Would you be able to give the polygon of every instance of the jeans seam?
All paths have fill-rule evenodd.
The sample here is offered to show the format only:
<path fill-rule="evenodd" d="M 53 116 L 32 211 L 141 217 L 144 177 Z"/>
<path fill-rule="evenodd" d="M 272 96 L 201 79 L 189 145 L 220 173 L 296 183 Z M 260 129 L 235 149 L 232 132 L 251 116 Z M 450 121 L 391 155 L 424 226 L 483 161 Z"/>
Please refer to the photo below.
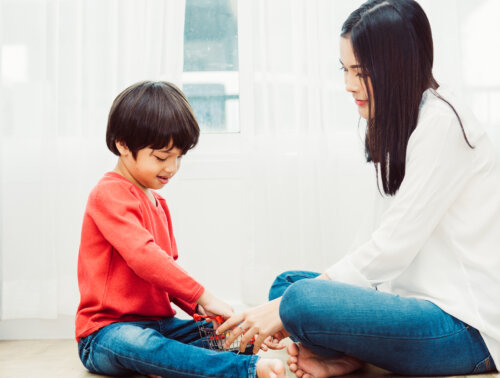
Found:
<path fill-rule="evenodd" d="M 249 362 L 248 373 L 248 377 L 250 378 L 254 378 L 257 376 L 256 372 L 256 368 L 257 362 L 259 358 L 257 355 L 253 355 Z M 255 368 L 253 363 L 255 360 Z"/>
<path fill-rule="evenodd" d="M 456 332 L 445 335 L 443 335 L 436 337 L 395 337 L 383 336 L 366 334 L 358 333 L 360 334 L 346 333 L 333 333 L 322 331 L 309 331 L 305 333 L 312 335 L 325 335 L 325 334 L 337 336 L 356 336 L 369 337 L 386 339 L 407 340 L 434 340 L 441 339 L 457 335 L 467 330 L 465 326 L 464 328 Z"/>
<path fill-rule="evenodd" d="M 99 373 L 100 373 L 102 372 L 98 369 L 96 367 L 92 360 L 92 353 L 89 353 L 88 358 L 88 362 L 90 366 L 91 364 L 91 368 L 92 368 L 94 372 Z"/>
<path fill-rule="evenodd" d="M 303 278 L 304 279 L 308 279 L 313 278 L 309 275 L 305 274 L 298 274 L 294 276 L 299 276 Z M 287 283 L 291 283 L 292 284 L 298 281 L 292 281 L 288 275 L 285 279 Z"/>
<path fill-rule="evenodd" d="M 156 367 L 160 367 L 163 369 L 167 370 L 168 372 L 179 373 L 179 370 L 174 370 L 167 367 L 165 367 L 161 365 L 155 364 L 151 361 L 148 361 L 136 359 L 132 357 L 117 353 L 114 351 L 104 346 L 100 345 L 99 344 L 98 348 L 101 348 L 106 351 L 113 355 L 128 359 L 135 362 L 140 362 L 150 366 Z M 182 375 L 183 374 L 193 377 L 211 377 L 216 378 L 219 376 L 213 375 L 201 375 L 197 373 L 186 372 L 182 371 Z"/>
<path fill-rule="evenodd" d="M 489 356 L 482 360 L 478 363 L 476 365 L 474 368 L 473 373 L 479 373 L 486 372 L 490 371 L 491 368 L 490 363 L 490 356 Z M 484 371 L 481 369 L 484 365 Z"/>
<path fill-rule="evenodd" d="M 97 373 L 101 373 L 100 372 L 96 367 L 93 361 L 91 349 L 92 349 L 91 345 L 94 341 L 94 336 L 91 334 L 82 339 L 84 344 L 83 349 L 83 353 L 87 353 L 87 360 L 88 364 L 93 371 Z M 85 340 L 87 338 L 91 338 L 87 340 Z"/>

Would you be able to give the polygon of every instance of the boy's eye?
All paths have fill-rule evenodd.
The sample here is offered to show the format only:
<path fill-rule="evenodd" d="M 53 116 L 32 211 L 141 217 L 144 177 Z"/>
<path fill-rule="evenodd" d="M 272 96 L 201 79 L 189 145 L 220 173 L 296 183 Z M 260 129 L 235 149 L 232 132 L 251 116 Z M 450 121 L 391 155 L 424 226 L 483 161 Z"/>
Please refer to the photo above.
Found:
<path fill-rule="evenodd" d="M 161 158 L 157 156 L 155 156 L 157 160 L 163 162 L 167 160 L 166 158 Z"/>

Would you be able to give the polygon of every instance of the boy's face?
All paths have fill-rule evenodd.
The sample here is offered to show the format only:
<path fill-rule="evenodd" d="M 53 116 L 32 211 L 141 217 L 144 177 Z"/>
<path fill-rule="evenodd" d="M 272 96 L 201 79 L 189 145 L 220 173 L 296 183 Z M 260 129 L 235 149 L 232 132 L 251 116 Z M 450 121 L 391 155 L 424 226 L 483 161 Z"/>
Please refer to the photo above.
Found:
<path fill-rule="evenodd" d="M 138 151 L 135 160 L 131 151 L 124 145 L 118 142 L 117 147 L 120 153 L 120 158 L 119 169 L 121 174 L 145 191 L 148 189 L 160 189 L 167 184 L 170 178 L 174 176 L 180 166 L 180 162 L 182 157 L 182 151 L 175 147 L 168 147 L 158 150 L 154 150 L 148 147 Z"/>

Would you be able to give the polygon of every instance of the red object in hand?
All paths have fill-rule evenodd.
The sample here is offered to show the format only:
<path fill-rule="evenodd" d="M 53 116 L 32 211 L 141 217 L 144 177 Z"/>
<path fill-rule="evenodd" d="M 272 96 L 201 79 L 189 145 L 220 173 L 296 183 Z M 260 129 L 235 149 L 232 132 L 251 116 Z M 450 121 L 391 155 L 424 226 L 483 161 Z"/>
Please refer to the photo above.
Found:
<path fill-rule="evenodd" d="M 200 320 L 205 320 L 206 322 L 210 322 L 210 320 L 214 320 L 221 324 L 224 322 L 223 318 L 221 315 L 211 316 L 200 315 L 196 313 L 194 314 L 193 315 L 193 319 L 197 322 L 202 321 Z"/>

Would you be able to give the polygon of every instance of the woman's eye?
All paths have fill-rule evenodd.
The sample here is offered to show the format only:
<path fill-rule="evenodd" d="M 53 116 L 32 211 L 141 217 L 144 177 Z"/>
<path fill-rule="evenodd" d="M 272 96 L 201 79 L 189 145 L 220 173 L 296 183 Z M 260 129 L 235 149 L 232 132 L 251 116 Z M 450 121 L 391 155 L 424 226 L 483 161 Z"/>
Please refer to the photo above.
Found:
<path fill-rule="evenodd" d="M 341 66 L 340 69 L 341 71 L 346 72 L 347 72 L 347 69 L 343 66 Z"/>

